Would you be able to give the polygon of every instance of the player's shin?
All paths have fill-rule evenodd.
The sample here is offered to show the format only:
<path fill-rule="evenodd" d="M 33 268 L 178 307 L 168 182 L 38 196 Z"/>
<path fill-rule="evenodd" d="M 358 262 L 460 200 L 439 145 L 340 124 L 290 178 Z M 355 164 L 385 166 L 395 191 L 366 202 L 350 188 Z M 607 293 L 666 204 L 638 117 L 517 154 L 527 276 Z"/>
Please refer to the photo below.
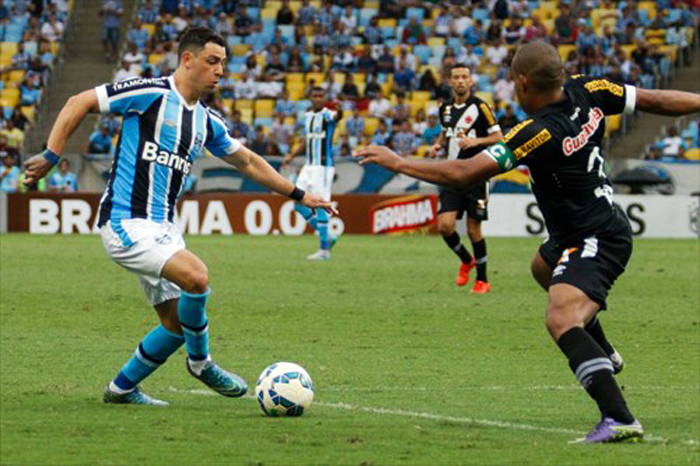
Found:
<path fill-rule="evenodd" d="M 476 242 L 472 242 L 474 257 L 476 264 L 477 276 L 477 280 L 481 281 L 486 282 L 488 281 L 486 272 L 487 268 L 487 252 L 486 243 L 484 239 L 479 240 L 481 241 Z"/>
<path fill-rule="evenodd" d="M 183 333 L 189 358 L 190 368 L 198 374 L 205 365 L 209 359 L 208 330 L 208 322 L 206 314 L 206 305 L 210 290 L 202 294 L 197 294 L 182 292 L 179 300 L 178 309 L 178 314 Z"/>
<path fill-rule="evenodd" d="M 323 209 L 318 209 L 317 213 L 318 223 L 318 228 L 320 243 L 320 249 L 326 251 L 330 249 L 329 228 L 329 216 L 328 212 Z"/>
<path fill-rule="evenodd" d="M 585 329 L 604 351 L 609 356 L 614 353 L 614 349 L 607 339 L 600 322 L 596 315 L 585 327 Z"/>
<path fill-rule="evenodd" d="M 304 205 L 298 203 L 294 205 L 295 210 L 302 215 L 305 220 L 315 231 L 319 228 L 317 224 L 318 220 L 317 216 L 314 211 L 314 210 Z"/>
<path fill-rule="evenodd" d="M 557 343 L 562 351 L 568 359 L 570 367 L 587 392 L 596 402 L 604 418 L 611 418 L 618 422 L 627 424 L 634 423 L 634 418 L 627 406 L 621 391 L 613 376 L 613 367 L 610 360 L 602 349 L 584 329 L 579 327 L 573 327 L 561 335 Z"/>
<path fill-rule="evenodd" d="M 447 236 L 443 235 L 443 239 L 448 246 L 460 259 L 463 264 L 468 264 L 472 262 L 472 257 L 462 243 L 459 235 L 455 230 L 453 233 Z"/>
<path fill-rule="evenodd" d="M 134 389 L 136 385 L 150 375 L 172 355 L 185 341 L 183 336 L 174 334 L 165 329 L 161 324 L 146 335 L 140 343 L 131 359 L 127 362 L 118 375 L 110 385 L 110 389 L 116 393 L 123 393 Z"/>

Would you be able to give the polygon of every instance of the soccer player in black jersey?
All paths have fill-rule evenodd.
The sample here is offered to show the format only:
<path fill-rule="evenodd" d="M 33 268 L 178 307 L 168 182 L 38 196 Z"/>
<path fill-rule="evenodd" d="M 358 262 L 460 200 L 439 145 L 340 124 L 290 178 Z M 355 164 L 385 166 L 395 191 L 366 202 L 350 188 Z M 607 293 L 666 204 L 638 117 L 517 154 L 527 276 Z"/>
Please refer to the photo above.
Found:
<path fill-rule="evenodd" d="M 481 231 L 481 222 L 488 220 L 488 180 L 468 187 L 441 187 L 439 199 L 440 203 L 437 220 L 438 229 L 447 245 L 462 261 L 456 280 L 458 287 L 468 284 L 470 272 L 475 265 L 478 272 L 472 293 L 484 294 L 490 291 L 486 270 L 487 261 L 486 244 Z M 439 113 L 440 122 L 443 130 L 429 154 L 435 158 L 441 148 L 446 147 L 446 158 L 450 160 L 471 158 L 503 138 L 501 130 L 489 106 L 471 93 L 472 82 L 470 69 L 461 63 L 451 67 L 449 80 L 452 91 L 452 100 L 440 106 Z M 467 232 L 473 247 L 474 257 L 467 251 L 455 229 L 456 221 L 467 211 Z"/>
<path fill-rule="evenodd" d="M 404 159 L 383 146 L 370 146 L 356 152 L 362 163 L 376 163 L 394 171 L 434 183 L 462 186 L 478 183 L 521 164 L 529 166 L 534 193 L 545 220 L 550 237 L 540 248 L 532 262 L 532 273 L 539 284 L 549 292 L 545 326 L 568 360 L 570 368 L 601 411 L 601 420 L 582 441 L 589 443 L 615 442 L 640 439 L 644 429 L 631 413 L 613 375 L 614 367 L 605 349 L 607 342 L 596 317 L 599 311 L 606 308 L 606 297 L 614 282 L 624 270 L 632 251 L 631 229 L 625 215 L 612 200 L 612 187 L 604 171 L 601 150 L 606 116 L 639 110 L 662 115 L 677 116 L 700 112 L 700 95 L 670 90 L 647 90 L 602 79 L 575 77 L 565 82 L 563 66 L 556 48 L 544 43 L 530 43 L 519 48 L 512 62 L 511 70 L 520 104 L 531 117 L 511 130 L 504 139 L 471 159 L 435 162 Z"/>

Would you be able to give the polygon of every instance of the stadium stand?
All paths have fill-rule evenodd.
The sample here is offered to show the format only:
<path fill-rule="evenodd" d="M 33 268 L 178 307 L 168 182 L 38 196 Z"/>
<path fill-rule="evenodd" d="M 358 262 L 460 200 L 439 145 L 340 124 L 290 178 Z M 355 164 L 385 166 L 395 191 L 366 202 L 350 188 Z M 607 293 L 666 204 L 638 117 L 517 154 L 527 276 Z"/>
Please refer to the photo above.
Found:
<path fill-rule="evenodd" d="M 267 137 L 279 107 L 275 102 L 286 92 L 285 122 L 295 125 L 310 104 L 306 98 L 311 85 L 320 85 L 327 89 L 330 99 L 351 113 L 356 108 L 365 122 L 363 132 L 351 135 L 357 144 L 380 139 L 392 146 L 393 136 L 376 138 L 380 119 L 370 116 L 370 103 L 378 96 L 388 99 L 390 111 L 384 117 L 390 132 L 401 108 L 398 95 L 404 94 L 410 127 L 425 128 L 415 122 L 420 108 L 426 116 L 450 95 L 445 73 L 453 63 L 464 62 L 472 66 L 475 93 L 494 107 L 497 118 L 510 128 L 526 117 L 516 100 L 507 69 L 517 44 L 543 39 L 557 46 L 569 73 L 601 76 L 647 88 L 666 86 L 678 67 L 689 63 L 699 19 L 690 3 L 679 1 L 634 2 L 584 1 L 559 2 L 542 0 L 497 2 L 491 12 L 488 6 L 494 2 L 473 1 L 459 7 L 452 2 L 351 0 L 330 2 L 326 0 L 273 0 L 242 2 L 207 0 L 183 0 L 176 2 L 142 0 L 128 36 L 133 56 L 143 57 L 134 72 L 156 77 L 170 73 L 176 65 L 176 36 L 188 25 L 207 25 L 224 35 L 229 47 L 228 73 L 220 94 L 208 102 L 222 113 L 234 129 L 232 117 L 236 112 L 247 128 L 262 128 Z M 621 117 L 608 117 L 607 135 L 623 131 L 628 123 Z M 414 132 L 417 141 L 410 145 L 414 155 L 426 154 L 427 145 L 422 133 Z M 336 151 L 340 154 L 349 133 L 344 121 L 337 132 Z M 255 139 L 255 130 L 249 131 L 248 142 Z M 346 83 L 345 72 L 351 73 L 352 83 Z M 280 145 L 294 147 L 293 139 Z"/>
<path fill-rule="evenodd" d="M 59 57 L 65 29 L 69 22 L 74 0 L 59 0 L 48 3 L 16 0 L 11 2 L 0 2 L 0 135 L 4 136 L 9 150 L 17 163 L 21 162 L 25 134 L 33 124 L 36 111 L 42 100 L 51 75 Z M 3 149 L 0 156 L 7 154 Z"/>
<path fill-rule="evenodd" d="M 652 144 L 648 147 L 644 158 L 648 160 L 653 160 L 665 162 L 696 162 L 700 161 L 700 144 L 699 146 L 700 122 L 697 118 L 690 121 L 683 119 L 679 119 L 677 123 L 666 128 L 661 136 Z"/>

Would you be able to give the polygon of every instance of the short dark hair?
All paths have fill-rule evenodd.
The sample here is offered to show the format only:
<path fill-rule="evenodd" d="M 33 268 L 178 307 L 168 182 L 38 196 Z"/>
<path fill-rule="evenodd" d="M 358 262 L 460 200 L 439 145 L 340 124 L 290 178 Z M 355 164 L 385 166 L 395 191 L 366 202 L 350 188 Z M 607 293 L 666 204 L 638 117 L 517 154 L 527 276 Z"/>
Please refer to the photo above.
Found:
<path fill-rule="evenodd" d="M 323 87 L 319 86 L 315 86 L 311 88 L 311 93 L 316 92 L 321 92 L 325 94 L 325 90 Z"/>
<path fill-rule="evenodd" d="M 471 73 L 471 70 L 466 64 L 462 63 L 455 63 L 450 69 L 449 75 L 451 78 L 451 74 L 453 70 L 461 68 L 464 68 L 470 71 Z"/>
<path fill-rule="evenodd" d="M 564 82 L 565 76 L 564 68 L 558 50 L 551 45 L 543 42 L 532 42 L 519 47 L 512 61 L 511 68 L 514 74 L 518 74 L 526 76 L 533 88 L 539 91 L 550 91 L 558 88 L 562 86 Z"/>
<path fill-rule="evenodd" d="M 194 53 L 197 53 L 205 47 L 207 43 L 212 42 L 225 48 L 227 44 L 224 38 L 219 34 L 205 27 L 188 27 L 183 31 L 179 37 L 178 58 L 181 58 L 185 51 L 190 51 Z"/>

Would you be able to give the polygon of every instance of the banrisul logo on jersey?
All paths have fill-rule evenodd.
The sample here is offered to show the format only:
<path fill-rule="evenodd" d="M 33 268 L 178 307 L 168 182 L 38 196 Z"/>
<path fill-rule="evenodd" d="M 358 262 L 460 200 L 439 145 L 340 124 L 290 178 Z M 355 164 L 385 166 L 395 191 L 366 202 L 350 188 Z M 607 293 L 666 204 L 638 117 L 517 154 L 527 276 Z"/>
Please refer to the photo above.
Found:
<path fill-rule="evenodd" d="M 393 199 L 373 205 L 370 209 L 371 234 L 417 234 L 428 233 L 436 218 L 437 212 L 437 201 L 435 196 L 413 195 Z"/>
<path fill-rule="evenodd" d="M 189 173 L 192 165 L 187 159 L 178 155 L 177 154 L 162 150 L 159 151 L 159 147 L 156 143 L 150 142 L 145 142 L 143 151 L 140 157 L 145 161 L 152 162 L 169 167 L 182 172 L 185 176 Z"/>
<path fill-rule="evenodd" d="M 568 156 L 585 146 L 590 138 L 597 130 L 601 122 L 604 118 L 604 115 L 601 109 L 594 107 L 589 112 L 589 120 L 583 125 L 580 133 L 574 137 L 568 137 L 563 140 L 563 152 Z"/>

